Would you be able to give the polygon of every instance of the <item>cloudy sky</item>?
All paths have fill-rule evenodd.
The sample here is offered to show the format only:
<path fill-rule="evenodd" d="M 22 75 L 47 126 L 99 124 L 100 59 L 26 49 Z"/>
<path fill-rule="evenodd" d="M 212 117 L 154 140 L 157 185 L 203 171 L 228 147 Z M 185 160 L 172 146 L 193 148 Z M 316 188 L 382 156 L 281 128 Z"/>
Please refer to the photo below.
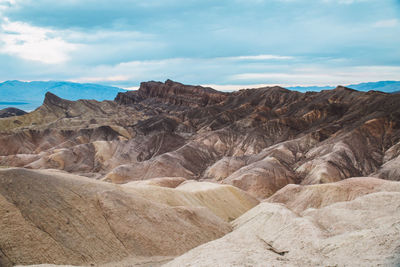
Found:
<path fill-rule="evenodd" d="M 128 88 L 137 86 L 141 81 L 171 79 L 190 84 L 237 86 L 261 84 L 298 85 L 332 85 L 384 80 L 400 80 L 400 0 L 149 0 L 0 0 L 0 81 L 11 80 L 64 80 L 105 84 Z"/>

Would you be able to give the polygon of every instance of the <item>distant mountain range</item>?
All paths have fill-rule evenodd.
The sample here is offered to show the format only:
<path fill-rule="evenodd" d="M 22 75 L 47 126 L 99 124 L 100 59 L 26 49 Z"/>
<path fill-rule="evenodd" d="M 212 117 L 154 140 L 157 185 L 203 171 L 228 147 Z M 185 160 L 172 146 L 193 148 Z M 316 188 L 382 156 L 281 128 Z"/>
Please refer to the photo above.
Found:
<path fill-rule="evenodd" d="M 344 86 L 360 91 L 368 91 L 372 90 L 385 92 L 388 93 L 399 93 L 400 91 L 400 81 L 380 81 L 378 82 L 372 82 L 356 84 L 346 85 Z M 336 88 L 336 86 L 308 86 L 310 87 L 304 86 L 298 86 L 294 87 L 287 87 L 287 89 L 303 92 L 308 91 L 316 91 L 327 90 Z"/>
<path fill-rule="evenodd" d="M 113 100 L 118 93 L 119 92 L 125 92 L 126 90 L 120 88 L 95 84 L 85 84 L 61 81 L 35 81 L 31 82 L 11 81 L 0 83 L 0 109 L 11 107 L 17 107 L 22 110 L 31 111 L 40 106 L 44 99 L 45 93 L 49 91 L 63 98 L 71 100 L 86 99 L 94 99 L 99 101 L 106 100 Z"/>

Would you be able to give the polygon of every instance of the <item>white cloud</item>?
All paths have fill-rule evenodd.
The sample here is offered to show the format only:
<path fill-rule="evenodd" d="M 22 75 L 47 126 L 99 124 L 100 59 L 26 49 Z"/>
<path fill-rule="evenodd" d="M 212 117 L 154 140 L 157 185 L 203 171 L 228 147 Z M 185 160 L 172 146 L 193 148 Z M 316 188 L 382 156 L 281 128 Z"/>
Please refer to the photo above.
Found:
<path fill-rule="evenodd" d="M 387 19 L 389 20 L 384 20 L 378 21 L 373 24 L 374 27 L 379 28 L 388 28 L 395 27 L 400 24 L 398 19 Z"/>
<path fill-rule="evenodd" d="M 13 5 L 15 5 L 16 1 L 17 0 L 0 0 L 0 10 L 3 9 L 5 9 Z"/>
<path fill-rule="evenodd" d="M 335 3 L 343 5 L 349 5 L 357 3 L 366 2 L 371 1 L 369 0 L 322 0 L 322 2 L 327 3 Z"/>
<path fill-rule="evenodd" d="M 131 77 L 127 75 L 114 75 L 112 76 L 85 77 L 81 77 L 76 79 L 70 79 L 69 81 L 73 82 L 84 83 L 88 83 L 107 82 L 118 82 L 127 81 L 131 79 Z"/>
<path fill-rule="evenodd" d="M 394 66 L 346 66 L 330 67 L 318 64 L 304 64 L 297 63 L 288 67 L 287 64 L 281 66 L 273 64 L 268 69 L 260 70 L 266 66 L 262 65 L 259 72 L 246 72 L 246 70 L 258 68 L 251 63 L 239 66 L 234 62 L 217 58 L 204 59 L 198 58 L 169 58 L 171 59 L 137 61 L 133 61 L 112 65 L 103 65 L 88 69 L 79 70 L 73 80 L 80 82 L 103 82 L 128 89 L 136 89 L 140 81 L 156 80 L 160 81 L 171 79 L 192 84 L 200 84 L 224 91 L 231 91 L 246 88 L 252 88 L 279 85 L 284 87 L 291 86 L 330 86 L 354 84 L 364 82 L 387 80 L 400 80 L 400 67 Z M 198 79 L 199 73 L 203 73 L 206 69 L 206 76 Z M 210 83 L 201 83 L 201 79 L 210 81 Z"/>
<path fill-rule="evenodd" d="M 331 3 L 333 2 L 341 4 L 345 4 L 347 5 L 356 3 L 370 1 L 368 0 L 323 0 L 321 1 L 327 3 Z"/>
<path fill-rule="evenodd" d="M 57 32 L 49 29 L 32 26 L 26 23 L 20 22 L 11 22 L 6 17 L 1 24 L 0 37 L 0 53 L 3 53 L 17 56 L 23 59 L 37 61 L 48 64 L 53 64 L 62 63 L 69 60 L 68 53 L 76 49 L 78 45 L 67 42 L 57 35 Z"/>
<path fill-rule="evenodd" d="M 139 86 L 132 86 L 130 87 L 123 87 L 123 89 L 128 90 L 137 90 L 141 87 Z"/>
<path fill-rule="evenodd" d="M 96 43 L 100 42 L 117 40 L 120 41 L 121 39 L 125 41 L 133 41 L 131 40 L 140 41 L 144 41 L 151 40 L 155 38 L 155 36 L 151 34 L 136 31 L 118 30 L 114 30 L 95 29 L 97 30 L 87 32 L 83 32 L 70 30 L 65 30 L 60 32 L 65 36 L 65 39 L 73 42 L 86 43 Z"/>
<path fill-rule="evenodd" d="M 262 73 L 243 73 L 230 76 L 232 81 L 259 82 L 267 82 L 267 84 L 296 85 L 333 85 L 331 86 L 340 85 L 353 84 L 365 82 L 369 82 L 387 80 L 400 80 L 400 67 L 396 66 L 354 66 L 356 67 L 332 68 L 314 67 L 293 69 L 287 72 L 273 73 L 274 72 Z"/>
<path fill-rule="evenodd" d="M 262 55 L 247 56 L 243 56 L 227 57 L 223 57 L 219 59 L 237 60 L 289 60 L 294 58 L 290 56 L 271 55 L 267 54 L 260 54 Z"/>
<path fill-rule="evenodd" d="M 327 81 L 324 83 L 329 83 L 338 78 L 329 74 L 317 73 L 245 73 L 241 74 L 231 75 L 231 80 L 242 81 L 257 81 L 255 82 L 264 81 L 270 81 L 272 80 L 274 84 L 289 84 L 293 83 L 298 84 L 318 82 L 322 82 Z"/>
<path fill-rule="evenodd" d="M 144 80 L 148 79 L 153 76 L 153 77 L 168 76 L 174 70 L 170 70 L 169 74 L 165 76 L 166 69 L 173 69 L 177 66 L 181 66 L 187 61 L 192 61 L 191 59 L 179 58 L 169 58 L 171 59 L 151 60 L 137 61 L 133 61 L 125 62 L 114 65 L 102 65 L 94 67 L 89 70 L 87 70 L 84 76 L 71 79 L 71 81 L 82 82 L 99 82 L 103 81 L 120 82 L 138 79 L 140 80 Z M 193 59 L 193 63 L 197 62 Z M 157 76 L 153 74 L 157 72 Z"/>

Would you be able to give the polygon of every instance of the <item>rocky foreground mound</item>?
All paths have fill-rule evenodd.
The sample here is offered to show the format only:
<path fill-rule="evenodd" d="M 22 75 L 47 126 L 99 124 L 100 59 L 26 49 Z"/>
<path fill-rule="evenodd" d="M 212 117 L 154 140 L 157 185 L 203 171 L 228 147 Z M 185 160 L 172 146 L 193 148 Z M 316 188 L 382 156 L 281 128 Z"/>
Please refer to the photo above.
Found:
<path fill-rule="evenodd" d="M 165 266 L 400 266 L 400 183 L 380 181 L 373 178 L 359 178 L 346 183 L 338 183 L 326 185 L 306 186 L 299 188 L 288 187 L 283 189 L 267 201 L 260 204 L 237 219 L 233 222 L 234 230 L 222 238 L 200 246 L 166 264 Z M 297 192 L 291 200 L 283 200 L 286 205 L 270 202 L 279 200 L 289 191 Z M 304 195 L 311 196 L 310 200 L 304 199 Z M 342 203 L 343 198 L 349 200 Z"/>
<path fill-rule="evenodd" d="M 131 256 L 120 261 L 118 257 L 113 261 L 99 266 L 161 266 L 163 262 L 168 262 L 164 266 L 398 266 L 400 262 L 400 204 L 400 182 L 393 182 L 367 177 L 360 177 L 339 182 L 320 185 L 298 186 L 289 185 L 279 191 L 271 197 L 245 213 L 232 222 L 233 231 L 220 238 L 197 247 L 176 258 L 155 256 L 142 257 L 138 256 Z M 293 198 L 287 195 L 293 193 Z M 210 187 L 207 183 L 203 187 Z"/>
<path fill-rule="evenodd" d="M 194 247 L 222 236 L 230 231 L 231 227 L 226 220 L 234 219 L 258 203 L 254 198 L 235 188 L 216 185 L 208 191 L 209 185 L 205 185 L 200 195 L 192 194 L 190 184 L 185 186 L 174 197 L 173 190 L 166 192 L 157 186 L 136 186 L 131 185 L 127 188 L 107 183 L 90 180 L 84 177 L 49 170 L 43 171 L 34 171 L 23 169 L 6 169 L 0 171 L 0 266 L 11 266 L 15 264 L 37 264 L 42 263 L 65 264 L 95 264 L 119 261 L 127 257 L 139 259 L 161 256 L 174 257 Z M 165 202 L 156 196 L 166 195 Z M 206 206 L 216 205 L 211 212 Z M 219 218 L 214 213 L 220 214 Z"/>

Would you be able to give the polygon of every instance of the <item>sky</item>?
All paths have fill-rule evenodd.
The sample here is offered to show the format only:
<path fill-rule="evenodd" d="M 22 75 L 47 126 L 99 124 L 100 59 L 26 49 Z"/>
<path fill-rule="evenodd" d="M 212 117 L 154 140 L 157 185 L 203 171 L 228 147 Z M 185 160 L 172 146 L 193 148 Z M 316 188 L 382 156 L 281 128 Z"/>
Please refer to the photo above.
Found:
<path fill-rule="evenodd" d="M 13 80 L 31 81 L 36 80 L 59 80 L 105 84 L 126 88 L 136 88 L 142 81 L 170 79 L 189 84 L 211 85 L 217 88 L 250 87 L 276 84 L 285 86 L 310 85 L 341 85 L 384 80 L 400 80 L 400 0 L 112 0 L 0 0 L 0 81 Z"/>

